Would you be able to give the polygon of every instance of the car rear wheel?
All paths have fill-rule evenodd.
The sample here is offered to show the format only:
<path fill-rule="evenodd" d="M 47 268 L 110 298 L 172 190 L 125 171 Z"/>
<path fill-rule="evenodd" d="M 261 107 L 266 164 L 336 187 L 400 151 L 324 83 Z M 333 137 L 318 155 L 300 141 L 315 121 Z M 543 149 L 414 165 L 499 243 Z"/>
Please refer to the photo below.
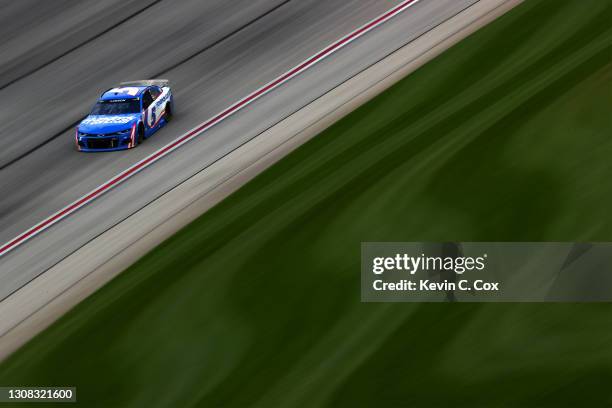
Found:
<path fill-rule="evenodd" d="M 172 109 L 170 104 L 167 104 L 165 110 L 165 118 L 166 122 L 170 122 L 172 118 L 173 114 Z"/>

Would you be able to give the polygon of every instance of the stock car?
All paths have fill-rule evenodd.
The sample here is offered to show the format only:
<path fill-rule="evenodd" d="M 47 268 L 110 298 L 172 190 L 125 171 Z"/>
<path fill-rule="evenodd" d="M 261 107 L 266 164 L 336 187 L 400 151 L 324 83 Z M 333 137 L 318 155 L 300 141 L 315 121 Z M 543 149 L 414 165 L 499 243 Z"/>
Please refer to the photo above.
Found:
<path fill-rule="evenodd" d="M 168 80 L 156 79 L 126 82 L 122 82 L 119 87 L 112 88 L 102 93 L 89 115 L 78 124 L 75 137 L 77 150 L 87 152 L 112 151 L 129 149 L 135 147 L 151 136 L 172 119 L 174 105 L 172 93 Z"/>

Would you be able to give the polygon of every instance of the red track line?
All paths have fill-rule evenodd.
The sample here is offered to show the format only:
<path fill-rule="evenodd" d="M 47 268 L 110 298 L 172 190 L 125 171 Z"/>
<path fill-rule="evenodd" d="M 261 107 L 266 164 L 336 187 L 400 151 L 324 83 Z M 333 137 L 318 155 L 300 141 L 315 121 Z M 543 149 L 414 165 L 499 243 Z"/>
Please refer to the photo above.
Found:
<path fill-rule="evenodd" d="M 340 39 L 292 69 L 255 91 L 218 114 L 132 166 L 87 194 L 11 240 L 0 247 L 0 257 L 4 255 L 10 251 L 95 199 L 130 177 L 180 146 L 226 118 L 303 71 L 314 65 L 319 61 L 333 53 L 372 29 L 377 27 L 421 0 L 406 0 L 385 13 Z"/>

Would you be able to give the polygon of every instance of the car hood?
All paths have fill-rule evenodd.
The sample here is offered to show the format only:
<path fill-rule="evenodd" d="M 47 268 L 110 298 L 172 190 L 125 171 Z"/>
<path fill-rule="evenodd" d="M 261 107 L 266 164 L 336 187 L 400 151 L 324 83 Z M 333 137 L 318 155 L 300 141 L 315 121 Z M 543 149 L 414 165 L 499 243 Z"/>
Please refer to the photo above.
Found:
<path fill-rule="evenodd" d="M 124 114 L 122 115 L 88 115 L 78 126 L 78 132 L 97 134 L 118 132 L 129 128 L 140 119 L 140 114 Z"/>

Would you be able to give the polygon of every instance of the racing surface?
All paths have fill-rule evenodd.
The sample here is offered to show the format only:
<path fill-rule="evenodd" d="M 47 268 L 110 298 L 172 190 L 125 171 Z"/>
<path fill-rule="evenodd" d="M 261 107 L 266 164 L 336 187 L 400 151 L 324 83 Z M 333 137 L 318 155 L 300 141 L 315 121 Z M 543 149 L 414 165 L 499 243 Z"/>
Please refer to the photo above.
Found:
<path fill-rule="evenodd" d="M 400 2 L 379 0 L 285 1 L 258 0 L 229 2 L 189 0 L 178 3 L 164 0 L 155 2 L 104 2 L 101 8 L 93 1 L 79 7 L 68 1 L 64 7 L 45 7 L 46 2 L 2 2 L 1 28 L 0 95 L 5 102 L 0 107 L 3 148 L 0 152 L 0 241 L 4 243 L 167 143 L 283 73 L 347 33 Z M 282 119 L 431 28 L 472 4 L 475 0 L 423 0 L 374 32 L 368 34 L 144 171 L 69 218 L 0 259 L 0 300 L 83 244 L 163 193 Z M 163 76 L 170 79 L 175 97 L 175 120 L 136 149 L 122 152 L 85 154 L 74 150 L 74 124 L 85 116 L 100 93 L 122 81 Z M 14 22 L 27 5 L 37 11 L 17 26 Z M 42 31 L 54 29 L 45 40 Z M 26 48 L 19 36 L 30 41 Z M 53 19 L 63 24 L 48 24 Z"/>

